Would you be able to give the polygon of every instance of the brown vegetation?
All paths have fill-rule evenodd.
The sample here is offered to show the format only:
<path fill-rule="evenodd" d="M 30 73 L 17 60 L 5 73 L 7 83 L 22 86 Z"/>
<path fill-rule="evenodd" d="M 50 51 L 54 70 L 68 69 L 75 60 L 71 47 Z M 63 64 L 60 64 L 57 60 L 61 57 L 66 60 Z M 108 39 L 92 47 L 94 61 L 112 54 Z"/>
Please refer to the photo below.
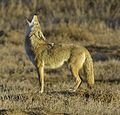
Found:
<path fill-rule="evenodd" d="M 8 0 L 1 0 L 0 3 L 0 114 L 15 115 L 71 115 L 94 115 L 106 115 L 119 115 L 120 111 L 120 44 L 120 4 L 119 0 L 30 0 Z M 57 70 L 46 70 L 45 77 L 45 87 L 46 91 L 42 95 L 35 92 L 39 90 L 37 75 L 34 67 L 30 62 L 25 52 L 24 47 L 24 39 L 26 24 L 25 18 L 31 19 L 34 13 L 37 13 L 40 21 L 42 30 L 47 40 L 58 43 L 59 42 L 69 43 L 82 44 L 87 47 L 90 51 L 94 60 L 95 77 L 96 83 L 92 90 L 86 87 L 86 83 L 85 78 L 83 73 L 83 82 L 80 88 L 75 93 L 71 93 L 67 91 L 75 82 L 70 73 L 65 65 Z"/>

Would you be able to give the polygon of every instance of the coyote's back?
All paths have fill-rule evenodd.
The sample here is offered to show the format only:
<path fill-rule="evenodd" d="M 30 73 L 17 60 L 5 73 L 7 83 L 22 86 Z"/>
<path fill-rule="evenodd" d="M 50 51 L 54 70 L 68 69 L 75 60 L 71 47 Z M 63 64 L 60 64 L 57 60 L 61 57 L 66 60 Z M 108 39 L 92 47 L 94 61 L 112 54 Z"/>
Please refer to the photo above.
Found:
<path fill-rule="evenodd" d="M 43 92 L 44 88 L 44 68 L 48 68 L 53 69 L 57 68 L 63 65 L 65 61 L 68 63 L 68 66 L 73 75 L 76 79 L 76 83 L 74 87 L 70 90 L 74 91 L 78 88 L 81 83 L 79 72 L 82 67 L 84 68 L 85 74 L 87 78 L 88 85 L 91 87 L 94 83 L 94 77 L 93 62 L 90 54 L 87 49 L 82 46 L 78 46 L 73 44 L 62 44 L 48 43 L 43 34 L 41 30 L 41 28 L 36 15 L 35 14 L 31 22 L 29 22 L 28 32 L 27 33 L 25 41 L 26 51 L 30 59 L 33 63 L 35 66 L 38 73 L 39 82 L 41 86 L 41 93 Z"/>

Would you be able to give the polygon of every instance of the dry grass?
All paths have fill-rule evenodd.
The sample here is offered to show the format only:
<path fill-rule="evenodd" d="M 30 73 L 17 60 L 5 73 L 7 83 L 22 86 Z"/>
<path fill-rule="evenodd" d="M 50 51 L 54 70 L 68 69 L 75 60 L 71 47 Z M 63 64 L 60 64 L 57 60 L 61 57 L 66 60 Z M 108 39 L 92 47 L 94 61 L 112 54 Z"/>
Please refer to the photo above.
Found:
<path fill-rule="evenodd" d="M 55 0 L 33 0 L 35 1 L 21 0 L 17 1 L 13 0 L 2 0 L 0 3 L 0 18 L 1 16 L 0 27 L 0 114 L 4 115 L 87 115 L 85 114 L 94 115 L 119 115 L 120 111 L 120 48 L 119 43 L 120 45 L 119 11 L 120 0 L 63 0 L 59 1 Z M 84 75 L 82 71 L 83 82 L 81 86 L 75 93 L 71 93 L 67 91 L 70 87 L 74 85 L 75 81 L 72 77 L 70 72 L 65 65 L 57 70 L 45 70 L 45 92 L 41 94 L 35 92 L 39 90 L 37 75 L 34 66 L 30 62 L 25 52 L 24 47 L 24 37 L 26 25 L 25 18 L 31 19 L 34 13 L 38 14 L 44 34 L 48 41 L 56 42 L 82 44 L 86 46 L 90 51 L 94 60 L 95 78 L 96 82 L 94 87 L 91 89 L 87 88 L 86 80 Z"/>
<path fill-rule="evenodd" d="M 17 114 L 29 115 L 33 114 L 38 115 L 36 114 L 51 115 L 62 115 L 66 114 L 70 115 L 75 114 L 75 115 L 82 114 L 80 115 L 91 114 L 89 115 L 96 114 L 112 114 L 119 115 L 120 99 L 120 63 L 119 59 L 115 59 L 113 55 L 113 59 L 102 61 L 102 58 L 107 56 L 109 57 L 109 54 L 114 55 L 113 54 L 117 55 L 116 49 L 108 50 L 112 47 L 104 48 L 103 51 L 98 46 L 98 49 L 96 48 L 89 47 L 93 56 L 96 61 L 94 62 L 95 74 L 95 78 L 96 82 L 94 87 L 91 90 L 87 88 L 86 81 L 83 73 L 83 77 L 82 77 L 84 81 L 80 88 L 75 93 L 71 93 L 67 91 L 70 87 L 74 85 L 75 82 L 66 66 L 57 70 L 49 71 L 48 69 L 45 73 L 46 78 L 45 79 L 45 93 L 41 94 L 35 92 L 39 90 L 37 76 L 34 66 L 30 62 L 26 56 L 24 49 L 23 41 L 23 36 L 18 40 L 17 38 L 20 32 L 16 32 L 12 40 L 11 33 L 10 33 L 5 44 L 0 44 L 1 51 L 0 60 L 0 77 L 1 75 L 0 84 L 0 102 L 1 114 L 6 114 L 10 115 L 14 114 L 19 115 Z M 100 52 L 103 57 L 98 57 Z M 20 39 L 20 45 L 19 41 Z"/>

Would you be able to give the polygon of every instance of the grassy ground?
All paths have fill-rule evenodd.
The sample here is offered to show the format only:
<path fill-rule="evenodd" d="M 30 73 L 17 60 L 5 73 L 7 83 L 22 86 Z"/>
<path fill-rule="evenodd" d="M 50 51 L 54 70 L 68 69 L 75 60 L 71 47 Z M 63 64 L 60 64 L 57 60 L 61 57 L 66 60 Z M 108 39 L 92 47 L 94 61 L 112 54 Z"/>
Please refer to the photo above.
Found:
<path fill-rule="evenodd" d="M 7 115 L 88 115 L 119 115 L 120 111 L 120 44 L 120 39 L 119 16 L 120 16 L 119 9 L 120 4 L 119 0 L 95 0 L 94 2 L 89 0 L 63 0 L 59 1 L 55 0 L 36 0 L 30 2 L 26 0 L 21 0 L 18 2 L 14 0 L 5 1 L 1 0 L 0 3 L 0 18 L 1 16 L 0 25 L 0 91 L 0 115 Z M 87 88 L 86 80 L 83 72 L 81 70 L 83 81 L 81 86 L 75 93 L 71 93 L 67 90 L 71 87 L 74 86 L 75 80 L 72 76 L 66 65 L 56 70 L 45 70 L 45 92 L 42 94 L 38 93 L 39 89 L 37 74 L 34 67 L 31 63 L 26 55 L 24 48 L 24 37 L 26 25 L 25 18 L 26 16 L 30 21 L 34 13 L 37 13 L 40 21 L 43 32 L 48 41 L 51 41 L 56 43 L 61 42 L 68 43 L 81 44 L 85 46 L 90 51 L 94 61 L 95 79 L 95 86 L 91 89 Z"/>

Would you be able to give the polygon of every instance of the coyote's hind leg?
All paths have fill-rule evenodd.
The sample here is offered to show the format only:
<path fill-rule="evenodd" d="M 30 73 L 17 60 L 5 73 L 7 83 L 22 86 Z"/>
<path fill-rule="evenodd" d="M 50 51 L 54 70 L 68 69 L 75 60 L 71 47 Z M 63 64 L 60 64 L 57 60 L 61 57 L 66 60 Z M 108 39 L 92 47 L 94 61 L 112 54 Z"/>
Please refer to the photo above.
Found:
<path fill-rule="evenodd" d="M 77 68 L 73 66 L 72 68 L 71 66 L 71 71 L 73 76 L 76 78 L 76 82 L 75 86 L 71 89 L 69 90 L 75 92 L 80 85 L 81 84 L 81 80 L 79 75 L 79 71 L 80 70 L 76 69 Z"/>
<path fill-rule="evenodd" d="M 81 53 L 76 56 L 75 56 L 71 58 L 69 64 L 70 62 L 70 65 L 71 71 L 73 75 L 76 79 L 76 83 L 73 89 L 73 91 L 76 91 L 78 87 L 79 87 L 81 83 L 81 79 L 79 75 L 79 72 L 81 68 L 82 68 L 85 61 L 85 54 L 81 52 Z"/>

